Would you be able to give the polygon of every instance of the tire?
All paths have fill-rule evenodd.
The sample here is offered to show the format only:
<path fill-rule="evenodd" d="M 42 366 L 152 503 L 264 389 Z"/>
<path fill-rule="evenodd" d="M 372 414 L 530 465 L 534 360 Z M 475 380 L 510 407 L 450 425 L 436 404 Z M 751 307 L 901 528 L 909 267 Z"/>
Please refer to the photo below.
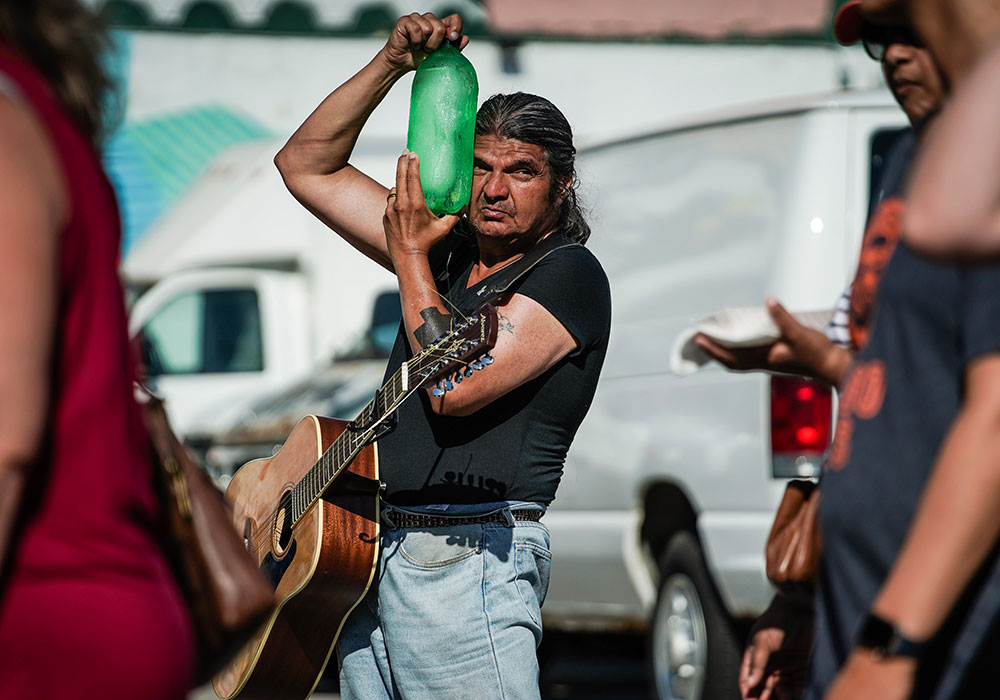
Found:
<path fill-rule="evenodd" d="M 661 578 L 656 604 L 651 622 L 648 650 L 653 697 L 663 700 L 731 700 L 739 698 L 738 675 L 741 651 L 733 626 L 721 603 L 707 572 L 699 544 L 692 534 L 682 531 L 671 539 L 660 562 Z"/>

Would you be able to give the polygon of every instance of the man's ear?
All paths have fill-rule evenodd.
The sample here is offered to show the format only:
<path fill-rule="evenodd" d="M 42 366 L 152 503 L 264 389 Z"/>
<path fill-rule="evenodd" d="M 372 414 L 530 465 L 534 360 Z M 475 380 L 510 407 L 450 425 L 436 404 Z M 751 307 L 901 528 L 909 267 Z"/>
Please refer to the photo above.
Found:
<path fill-rule="evenodd" d="M 561 206 L 570 192 L 573 180 L 572 176 L 569 176 L 560 183 L 559 193 L 557 199 L 557 206 Z"/>

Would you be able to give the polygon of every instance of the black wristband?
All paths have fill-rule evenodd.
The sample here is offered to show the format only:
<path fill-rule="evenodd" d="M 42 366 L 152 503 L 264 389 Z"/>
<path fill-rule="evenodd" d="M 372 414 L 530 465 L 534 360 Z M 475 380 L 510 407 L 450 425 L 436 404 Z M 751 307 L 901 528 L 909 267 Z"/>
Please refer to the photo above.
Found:
<path fill-rule="evenodd" d="M 918 642 L 908 639 L 902 634 L 897 626 L 873 613 L 869 613 L 862 624 L 856 644 L 860 647 L 870 649 L 874 657 L 879 659 L 887 657 L 900 656 L 907 657 L 919 660 L 928 643 Z"/>
<path fill-rule="evenodd" d="M 445 314 L 435 307 L 429 307 L 419 312 L 425 323 L 413 331 L 413 335 L 422 348 L 430 347 L 438 339 L 451 331 L 453 318 L 451 314 Z"/>

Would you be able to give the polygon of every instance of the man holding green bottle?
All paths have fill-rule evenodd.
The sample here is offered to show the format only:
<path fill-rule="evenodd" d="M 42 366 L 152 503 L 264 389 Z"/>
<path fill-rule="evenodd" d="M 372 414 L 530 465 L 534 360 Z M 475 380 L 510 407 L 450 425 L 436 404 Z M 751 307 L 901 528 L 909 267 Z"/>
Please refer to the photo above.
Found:
<path fill-rule="evenodd" d="M 422 391 L 399 409 L 397 430 L 379 440 L 380 477 L 385 482 L 381 558 L 373 589 L 347 619 L 338 642 L 344 698 L 539 698 L 536 648 L 541 638 L 540 608 L 548 585 L 549 538 L 540 518 L 554 496 L 568 447 L 593 398 L 611 327 L 609 282 L 596 258 L 583 246 L 590 232 L 577 203 L 572 132 L 563 114 L 544 98 L 526 94 L 494 95 L 481 106 L 476 119 L 471 197 L 465 214 L 434 215 L 424 201 L 417 154 L 406 152 L 398 160 L 395 186 L 390 191 L 347 164 L 364 122 L 395 82 L 448 40 L 460 50 L 468 43 L 458 14 L 443 19 L 414 13 L 398 20 L 384 48 L 362 70 L 327 97 L 274 159 L 290 191 L 313 213 L 363 253 L 398 275 L 404 320 L 386 371 L 391 375 L 409 357 L 450 328 L 452 312 L 461 319 L 490 298 L 497 280 L 522 271 L 498 303 L 500 327 L 491 365 L 444 392 Z M 552 251 L 532 266 L 518 260 L 544 249 Z"/>

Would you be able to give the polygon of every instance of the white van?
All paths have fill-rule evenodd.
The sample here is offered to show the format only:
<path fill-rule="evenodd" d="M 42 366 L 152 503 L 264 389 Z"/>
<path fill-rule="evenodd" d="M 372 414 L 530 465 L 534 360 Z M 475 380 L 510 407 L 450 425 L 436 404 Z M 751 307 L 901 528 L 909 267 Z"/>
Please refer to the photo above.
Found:
<path fill-rule="evenodd" d="M 594 232 L 589 244 L 609 274 L 613 299 L 612 333 L 606 363 L 593 405 L 572 446 L 556 500 L 545 517 L 554 550 L 550 586 L 543 612 L 549 629 L 650 629 L 652 670 L 658 697 L 703 700 L 734 697 L 743 638 L 734 622 L 761 613 L 773 594 L 763 571 L 763 546 L 787 477 L 816 475 L 830 431 L 831 395 L 801 379 L 729 372 L 714 364 L 684 379 L 669 371 L 669 353 L 676 337 L 694 322 L 726 307 L 760 306 L 772 294 L 793 311 L 831 308 L 853 274 L 872 187 L 891 141 L 906 122 L 887 91 L 861 94 L 838 93 L 725 113 L 582 149 L 578 164 Z"/>
<path fill-rule="evenodd" d="M 280 143 L 266 138 L 234 146 L 221 153 L 161 220 L 135 245 L 123 262 L 122 271 L 129 288 L 144 290 L 130 310 L 130 334 L 142 336 L 144 360 L 152 387 L 164 396 L 173 427 L 182 437 L 213 431 L 238 419 L 256 395 L 284 389 L 329 365 L 334 356 L 355 350 L 370 326 L 373 305 L 386 292 L 396 295 L 396 279 L 380 266 L 358 264 L 356 252 L 290 196 L 272 162 Z M 377 144 L 364 147 L 356 160 L 373 172 L 393 171 L 396 154 Z"/>

